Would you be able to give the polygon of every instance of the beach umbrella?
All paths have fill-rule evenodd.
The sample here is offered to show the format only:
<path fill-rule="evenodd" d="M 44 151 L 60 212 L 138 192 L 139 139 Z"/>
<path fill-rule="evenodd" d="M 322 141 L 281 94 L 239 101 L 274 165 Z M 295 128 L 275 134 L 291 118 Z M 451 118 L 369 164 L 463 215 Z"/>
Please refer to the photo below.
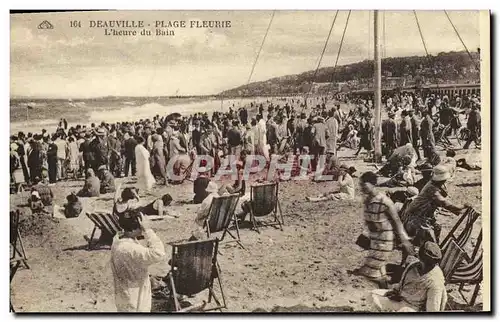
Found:
<path fill-rule="evenodd" d="M 167 123 L 168 121 L 175 120 L 181 117 L 181 114 L 176 112 L 174 113 L 170 113 L 172 114 L 167 115 L 166 119 Z"/>

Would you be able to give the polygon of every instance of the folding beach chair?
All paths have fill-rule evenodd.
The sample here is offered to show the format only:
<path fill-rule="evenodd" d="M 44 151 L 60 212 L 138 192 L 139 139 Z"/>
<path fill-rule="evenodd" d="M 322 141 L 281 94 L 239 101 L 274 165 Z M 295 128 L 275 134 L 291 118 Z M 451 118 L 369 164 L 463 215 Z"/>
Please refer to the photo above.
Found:
<path fill-rule="evenodd" d="M 19 231 L 19 222 L 20 212 L 18 208 L 16 211 L 10 211 L 10 244 L 11 248 L 10 259 L 11 262 L 19 261 L 23 263 L 28 269 L 30 268 L 27 262 L 27 258 L 23 243 L 22 238 Z"/>
<path fill-rule="evenodd" d="M 171 269 L 168 275 L 170 281 L 173 299 L 176 311 L 188 311 L 198 309 L 205 311 L 220 310 L 227 307 L 220 277 L 221 274 L 219 265 L 217 261 L 218 246 L 219 240 L 213 239 L 197 241 L 174 243 L 171 244 L 172 248 Z M 176 295 L 192 296 L 199 293 L 208 289 L 208 304 L 213 298 L 216 304 L 216 307 L 206 308 L 206 301 L 200 306 L 195 306 L 182 310 Z M 214 280 L 217 278 L 222 298 L 222 305 L 214 291 Z"/>
<path fill-rule="evenodd" d="M 240 236 L 238 222 L 235 218 L 235 209 L 239 200 L 240 196 L 239 194 L 232 194 L 213 198 L 209 211 L 209 215 L 205 223 L 208 238 L 210 238 L 213 233 L 223 232 L 221 238 L 219 239 L 219 243 L 223 242 L 226 233 L 230 235 L 233 240 L 228 241 L 225 243 L 232 242 L 236 242 L 241 248 L 245 249 L 240 240 Z M 236 237 L 228 230 L 232 220 L 235 224 L 236 230 Z"/>
<path fill-rule="evenodd" d="M 480 217 L 480 213 L 476 212 L 471 206 L 465 212 L 458 220 L 448 234 L 443 240 L 440 245 L 440 247 L 443 251 L 445 249 L 447 244 L 450 239 L 454 239 L 457 244 L 463 249 L 469 240 L 472 233 L 474 222 Z M 455 234 L 462 225 L 462 224 L 466 224 L 462 229 L 461 233 L 457 236 Z"/>
<path fill-rule="evenodd" d="M 92 243 L 96 230 L 99 229 L 103 232 L 108 232 L 111 236 L 115 236 L 121 229 L 119 225 L 117 217 L 111 213 L 98 212 L 96 213 L 86 213 L 87 217 L 94 223 L 94 227 L 91 235 L 88 242 L 88 246 L 89 250 L 95 249 L 96 244 L 92 245 Z"/>
<path fill-rule="evenodd" d="M 10 262 L 10 282 L 11 284 L 14 277 L 22 262 L 22 260 L 16 259 L 11 259 Z M 12 304 L 11 299 L 10 301 L 10 312 L 15 312 L 15 310 Z"/>
<path fill-rule="evenodd" d="M 471 257 L 465 256 L 465 263 L 457 266 L 455 268 L 447 280 L 448 283 L 455 284 L 459 284 L 459 288 L 458 290 L 464 301 L 468 303 L 469 306 L 473 306 L 477 298 L 480 288 L 480 284 L 483 279 L 483 257 L 482 245 L 482 232 L 481 230 L 475 247 Z M 475 285 L 474 291 L 469 302 L 463 293 L 464 284 Z"/>
<path fill-rule="evenodd" d="M 274 226 L 279 225 L 280 229 L 283 230 L 284 221 L 278 196 L 279 187 L 277 182 L 270 183 L 251 186 L 250 216 L 255 230 L 260 233 L 257 227 L 258 225 L 263 226 Z M 266 223 L 260 222 L 256 220 L 256 217 L 263 217 L 271 214 L 274 214 L 274 221 Z"/>
<path fill-rule="evenodd" d="M 446 245 L 446 248 L 442 249 L 442 258 L 440 264 L 440 268 L 442 269 L 445 280 L 448 280 L 452 274 L 454 270 L 465 257 L 466 255 L 465 251 L 459 246 L 455 239 L 449 239 Z"/>

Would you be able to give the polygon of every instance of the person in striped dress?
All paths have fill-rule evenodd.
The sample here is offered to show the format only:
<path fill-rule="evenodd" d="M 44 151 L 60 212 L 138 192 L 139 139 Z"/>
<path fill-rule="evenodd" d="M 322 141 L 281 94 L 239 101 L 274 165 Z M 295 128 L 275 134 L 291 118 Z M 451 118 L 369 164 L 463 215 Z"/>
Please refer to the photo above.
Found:
<path fill-rule="evenodd" d="M 378 191 L 375 187 L 377 183 L 377 175 L 372 172 L 366 172 L 360 178 L 360 184 L 361 190 L 365 196 L 364 205 L 364 218 L 367 229 L 369 233 L 370 243 L 370 249 L 362 267 L 355 271 L 356 274 L 364 276 L 378 283 L 380 287 L 384 288 L 387 284 L 388 280 L 386 273 L 386 264 L 394 248 L 396 234 L 398 236 L 403 248 L 410 254 L 414 254 L 414 250 L 400 220 L 395 206 L 391 199 L 382 191 Z"/>

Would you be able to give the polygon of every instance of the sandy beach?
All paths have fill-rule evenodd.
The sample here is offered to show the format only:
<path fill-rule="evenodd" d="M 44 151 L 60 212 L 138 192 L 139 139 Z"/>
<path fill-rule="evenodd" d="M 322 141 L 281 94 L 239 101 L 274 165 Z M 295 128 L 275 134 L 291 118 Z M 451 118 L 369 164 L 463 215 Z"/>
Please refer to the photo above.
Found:
<path fill-rule="evenodd" d="M 219 257 L 222 273 L 222 279 L 229 312 L 274 311 L 360 311 L 373 310 L 367 299 L 370 290 L 375 289 L 375 285 L 361 277 L 350 275 L 347 271 L 359 267 L 366 253 L 353 243 L 363 230 L 361 195 L 356 187 L 357 198 L 352 201 L 326 201 L 318 204 L 305 201 L 305 195 L 313 195 L 334 188 L 335 183 L 314 183 L 310 181 L 280 182 L 279 197 L 285 220 L 284 231 L 269 227 L 261 230 L 260 234 L 250 229 L 250 225 L 241 226 L 241 238 L 246 250 L 241 249 L 234 244 L 223 245 Z M 22 232 L 31 269 L 20 269 L 11 284 L 12 303 L 18 312 L 96 312 L 115 311 L 112 276 L 109 264 L 110 250 L 88 251 L 84 235 L 90 235 L 93 225 L 83 213 L 78 219 L 52 219 L 48 216 L 25 220 Z M 173 187 L 157 187 L 154 193 L 158 196 L 168 192 L 172 195 L 175 201 L 172 207 L 181 217 L 154 221 L 154 229 L 165 244 L 167 256 L 164 262 L 150 268 L 150 274 L 164 276 L 168 271 L 167 261 L 171 253 L 170 242 L 189 237 L 189 228 L 195 217 L 196 206 L 177 203 L 192 198 L 192 183 L 186 181 L 181 185 Z M 468 202 L 477 210 L 481 210 L 481 171 L 467 171 L 458 173 L 449 185 L 450 199 L 456 203 Z M 64 203 L 66 194 L 79 189 L 83 185 L 83 181 L 70 181 L 54 185 L 55 203 L 60 206 Z M 96 209 L 110 211 L 112 206 L 112 194 L 95 198 L 84 198 L 84 211 L 88 212 Z M 353 151 L 344 149 L 339 152 L 342 161 L 357 168 L 359 173 L 374 169 L 371 164 L 351 158 Z M 480 161 L 480 150 L 458 150 L 457 156 L 474 162 Z M 457 218 L 453 216 L 438 216 L 438 220 L 443 226 L 443 234 L 447 233 Z M 11 209 L 24 204 L 22 195 L 11 195 Z M 205 292 L 187 301 L 195 304 L 207 297 Z M 133 186 L 134 178 L 117 179 L 126 186 Z M 477 220 L 472 237 L 477 236 L 482 223 Z M 462 303 L 457 292 L 450 291 L 450 298 Z M 399 263 L 400 253 L 395 251 L 391 263 Z M 162 311 L 161 302 L 153 310 Z M 151 195 L 142 202 L 154 199 Z M 472 286 L 465 289 L 471 294 Z M 481 304 L 472 309 L 481 309 Z"/>

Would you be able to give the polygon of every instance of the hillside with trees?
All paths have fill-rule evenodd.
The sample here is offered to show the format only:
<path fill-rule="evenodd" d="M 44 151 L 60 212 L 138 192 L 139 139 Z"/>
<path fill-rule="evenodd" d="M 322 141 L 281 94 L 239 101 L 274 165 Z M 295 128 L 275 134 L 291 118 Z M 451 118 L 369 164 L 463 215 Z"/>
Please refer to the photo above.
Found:
<path fill-rule="evenodd" d="M 373 61 L 366 60 L 359 62 L 341 66 L 320 68 L 314 80 L 314 69 L 300 74 L 277 77 L 264 81 L 252 83 L 219 93 L 225 97 L 296 94 L 312 92 L 323 93 L 329 93 L 341 90 L 357 90 L 372 87 L 374 70 Z M 479 52 L 472 52 L 473 62 L 466 52 L 450 52 L 427 56 L 393 57 L 382 59 L 383 87 L 394 87 L 415 86 L 431 84 L 468 83 L 479 83 L 480 74 L 475 65 L 479 66 Z"/>

